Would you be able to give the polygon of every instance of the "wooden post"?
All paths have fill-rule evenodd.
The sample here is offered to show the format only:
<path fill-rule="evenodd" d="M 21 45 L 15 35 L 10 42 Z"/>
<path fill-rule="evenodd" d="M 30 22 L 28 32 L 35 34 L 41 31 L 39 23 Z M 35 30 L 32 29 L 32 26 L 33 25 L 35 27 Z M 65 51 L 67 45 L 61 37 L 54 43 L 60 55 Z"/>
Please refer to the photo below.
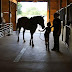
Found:
<path fill-rule="evenodd" d="M 11 21 L 10 15 L 11 13 L 10 2 L 9 0 L 9 24 Z"/>
<path fill-rule="evenodd" d="M 10 2 L 9 0 L 9 23 L 11 23 L 11 16 L 10 18 L 11 13 Z M 8 36 L 10 36 L 10 28 L 9 29 Z M 10 27 L 10 25 L 8 26 Z"/>
<path fill-rule="evenodd" d="M 50 0 L 48 0 L 48 4 L 49 10 L 49 21 L 50 19 Z"/>
<path fill-rule="evenodd" d="M 60 10 L 62 7 L 62 0 L 60 0 Z"/>
<path fill-rule="evenodd" d="M 0 1 L 0 25 L 1 23 L 1 0 Z"/>
<path fill-rule="evenodd" d="M 47 22 L 49 22 L 49 2 L 47 0 Z"/>

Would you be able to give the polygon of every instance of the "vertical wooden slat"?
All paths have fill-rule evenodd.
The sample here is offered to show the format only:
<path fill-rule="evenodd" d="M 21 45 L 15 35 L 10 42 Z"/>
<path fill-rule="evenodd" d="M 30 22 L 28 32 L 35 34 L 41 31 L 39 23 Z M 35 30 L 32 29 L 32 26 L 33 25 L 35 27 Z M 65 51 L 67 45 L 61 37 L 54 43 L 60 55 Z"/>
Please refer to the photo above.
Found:
<path fill-rule="evenodd" d="M 48 4 L 49 10 L 49 21 L 50 19 L 50 0 L 48 0 Z"/>
<path fill-rule="evenodd" d="M 9 23 L 11 22 L 10 15 L 11 13 L 10 2 L 9 0 Z"/>
<path fill-rule="evenodd" d="M 60 10 L 62 6 L 62 0 L 60 0 Z"/>

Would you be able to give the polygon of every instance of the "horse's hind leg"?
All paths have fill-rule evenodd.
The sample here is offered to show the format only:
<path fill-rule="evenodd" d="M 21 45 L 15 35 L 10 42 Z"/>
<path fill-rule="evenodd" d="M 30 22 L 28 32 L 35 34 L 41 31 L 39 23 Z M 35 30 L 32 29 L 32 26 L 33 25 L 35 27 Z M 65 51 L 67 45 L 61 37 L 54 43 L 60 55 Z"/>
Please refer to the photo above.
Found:
<path fill-rule="evenodd" d="M 23 39 L 25 43 L 24 35 L 25 31 L 25 30 L 24 28 L 23 33 Z"/>
<path fill-rule="evenodd" d="M 31 44 L 31 38 L 30 40 L 30 46 Z"/>
<path fill-rule="evenodd" d="M 32 47 L 34 47 L 33 38 L 32 40 Z"/>
<path fill-rule="evenodd" d="M 17 42 L 19 42 L 19 38 L 20 30 L 22 28 L 19 28 L 18 34 L 18 38 Z"/>

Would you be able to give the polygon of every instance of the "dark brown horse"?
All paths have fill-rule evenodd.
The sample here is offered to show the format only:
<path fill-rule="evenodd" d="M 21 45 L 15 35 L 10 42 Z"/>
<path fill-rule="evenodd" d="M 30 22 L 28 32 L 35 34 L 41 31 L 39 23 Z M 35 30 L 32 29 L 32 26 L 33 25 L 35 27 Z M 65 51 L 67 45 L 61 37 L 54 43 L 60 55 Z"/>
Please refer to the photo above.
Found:
<path fill-rule="evenodd" d="M 33 41 L 33 35 L 36 30 L 37 26 L 37 24 L 41 25 L 42 28 L 44 28 L 44 20 L 42 16 L 33 16 L 35 17 L 31 17 L 30 19 L 26 17 L 22 17 L 18 19 L 17 28 L 18 29 L 19 27 L 18 36 L 18 43 L 19 41 L 19 34 L 22 26 L 24 28 L 23 33 L 23 39 L 25 43 L 24 34 L 25 30 L 30 30 L 31 37 L 30 42 L 30 46 L 32 42 L 32 48 L 34 46 Z"/>

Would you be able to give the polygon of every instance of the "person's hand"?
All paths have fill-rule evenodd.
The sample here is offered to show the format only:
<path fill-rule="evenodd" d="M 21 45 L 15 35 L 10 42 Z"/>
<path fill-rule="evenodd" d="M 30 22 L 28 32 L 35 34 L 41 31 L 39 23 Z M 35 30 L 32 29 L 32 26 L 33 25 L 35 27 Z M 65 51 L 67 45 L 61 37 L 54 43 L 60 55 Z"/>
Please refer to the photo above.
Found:
<path fill-rule="evenodd" d="M 38 31 L 40 31 L 39 29 Z"/>

